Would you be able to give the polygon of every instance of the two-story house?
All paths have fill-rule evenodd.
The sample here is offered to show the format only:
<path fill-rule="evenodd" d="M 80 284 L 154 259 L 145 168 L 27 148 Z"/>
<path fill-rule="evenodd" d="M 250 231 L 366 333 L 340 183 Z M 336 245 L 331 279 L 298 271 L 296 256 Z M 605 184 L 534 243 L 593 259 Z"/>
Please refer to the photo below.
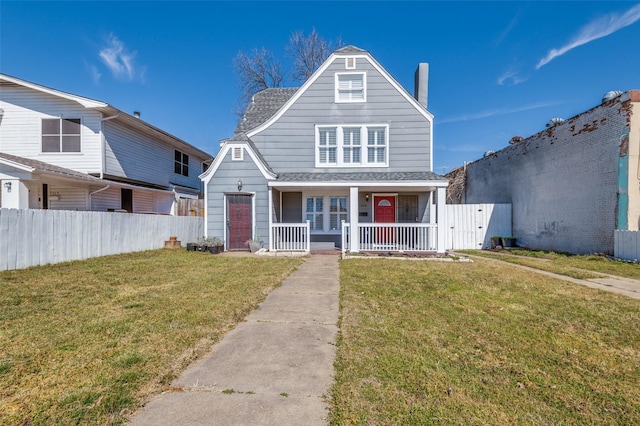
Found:
<path fill-rule="evenodd" d="M 437 227 L 437 219 L 444 216 L 447 179 L 432 172 L 433 132 L 433 116 L 427 109 L 428 64 L 419 64 L 414 98 L 366 51 L 350 45 L 334 52 L 299 89 L 268 89 L 255 94 L 237 127 L 235 136 L 223 141 L 219 153 L 210 168 L 200 176 L 205 185 L 206 235 L 223 237 L 229 250 L 246 249 L 248 239 L 260 239 L 269 250 L 284 250 L 309 246 L 309 242 L 329 244 L 352 252 L 376 250 L 403 251 L 444 251 L 444 229 Z"/>
<path fill-rule="evenodd" d="M 0 74 L 0 208 L 16 208 L 113 211 L 166 214 L 175 214 L 179 200 L 197 198 L 202 195 L 202 183 L 198 177 L 212 161 L 212 156 L 180 139 L 140 119 L 139 114 L 130 115 L 106 103 L 67 93 L 6 75 Z"/>

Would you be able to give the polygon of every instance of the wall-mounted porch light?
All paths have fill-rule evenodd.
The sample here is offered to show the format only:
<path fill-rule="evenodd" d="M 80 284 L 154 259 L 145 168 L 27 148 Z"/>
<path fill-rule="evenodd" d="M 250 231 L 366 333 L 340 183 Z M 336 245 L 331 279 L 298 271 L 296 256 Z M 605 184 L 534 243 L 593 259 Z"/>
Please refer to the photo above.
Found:
<path fill-rule="evenodd" d="M 243 186 L 243 184 L 242 179 L 238 179 L 237 184 L 238 191 L 241 191 Z"/>
<path fill-rule="evenodd" d="M 370 197 L 371 196 L 367 193 L 366 192 L 365 197 L 366 202 L 368 202 Z"/>
<path fill-rule="evenodd" d="M 10 181 L 4 183 L 4 187 L 6 188 L 7 192 L 11 192 L 12 184 L 12 182 L 8 182 Z"/>

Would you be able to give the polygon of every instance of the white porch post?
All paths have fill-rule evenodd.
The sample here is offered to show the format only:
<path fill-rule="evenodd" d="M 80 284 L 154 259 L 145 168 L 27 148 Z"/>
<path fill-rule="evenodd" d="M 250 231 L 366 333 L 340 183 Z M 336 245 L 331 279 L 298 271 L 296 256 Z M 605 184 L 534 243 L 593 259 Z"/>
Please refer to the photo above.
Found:
<path fill-rule="evenodd" d="M 268 218 L 268 237 L 269 245 L 268 243 L 269 251 L 273 250 L 273 240 L 272 236 L 273 232 L 272 233 L 273 219 L 272 215 L 273 207 L 273 199 L 272 188 L 268 186 L 268 213 L 269 211 Z"/>
<path fill-rule="evenodd" d="M 436 248 L 438 253 L 445 253 L 447 244 L 446 238 L 447 232 L 448 223 L 446 215 L 446 187 L 437 187 L 436 191 L 437 201 L 436 207 L 437 219 L 437 246 Z"/>
<path fill-rule="evenodd" d="M 1 203 L 0 208 L 27 209 L 29 208 L 29 192 L 28 188 L 24 182 L 18 179 L 0 179 Z"/>
<path fill-rule="evenodd" d="M 359 209 L 359 187 L 350 187 L 349 204 L 350 237 L 349 242 L 351 252 L 359 252 L 359 231 L 358 227 Z"/>

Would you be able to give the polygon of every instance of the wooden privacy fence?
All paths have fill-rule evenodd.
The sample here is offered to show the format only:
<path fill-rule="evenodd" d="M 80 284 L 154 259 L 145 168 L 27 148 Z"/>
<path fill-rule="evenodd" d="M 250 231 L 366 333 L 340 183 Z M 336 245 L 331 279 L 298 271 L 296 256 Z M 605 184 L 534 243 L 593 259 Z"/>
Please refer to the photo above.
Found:
<path fill-rule="evenodd" d="M 445 232 L 447 239 L 447 244 L 446 248 L 452 250 L 490 248 L 490 236 L 499 236 L 503 237 L 512 236 L 512 204 L 446 204 L 446 225 L 439 220 L 438 226 L 445 225 Z"/>
<path fill-rule="evenodd" d="M 631 261 L 636 261 L 640 260 L 640 231 L 628 231 L 616 230 L 614 233 L 614 257 L 620 259 Z"/>
<path fill-rule="evenodd" d="M 108 255 L 162 248 L 170 236 L 176 236 L 184 245 L 195 240 L 204 234 L 204 222 L 202 218 L 84 211 L 0 209 L 0 270 L 8 270 Z"/>

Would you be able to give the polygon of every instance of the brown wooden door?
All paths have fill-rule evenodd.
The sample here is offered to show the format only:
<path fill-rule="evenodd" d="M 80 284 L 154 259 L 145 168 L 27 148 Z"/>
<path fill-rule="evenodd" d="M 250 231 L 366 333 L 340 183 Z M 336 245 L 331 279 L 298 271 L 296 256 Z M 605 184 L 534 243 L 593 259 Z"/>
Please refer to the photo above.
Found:
<path fill-rule="evenodd" d="M 396 200 L 395 196 L 374 196 L 374 223 L 396 223 Z M 376 234 L 376 242 L 383 244 L 391 243 L 395 242 L 395 230 L 390 227 L 388 228 L 384 227 L 382 228 L 378 228 Z"/>
<path fill-rule="evenodd" d="M 227 196 L 227 250 L 234 250 L 249 249 L 246 243 L 252 236 L 252 195 L 233 194 Z"/>

